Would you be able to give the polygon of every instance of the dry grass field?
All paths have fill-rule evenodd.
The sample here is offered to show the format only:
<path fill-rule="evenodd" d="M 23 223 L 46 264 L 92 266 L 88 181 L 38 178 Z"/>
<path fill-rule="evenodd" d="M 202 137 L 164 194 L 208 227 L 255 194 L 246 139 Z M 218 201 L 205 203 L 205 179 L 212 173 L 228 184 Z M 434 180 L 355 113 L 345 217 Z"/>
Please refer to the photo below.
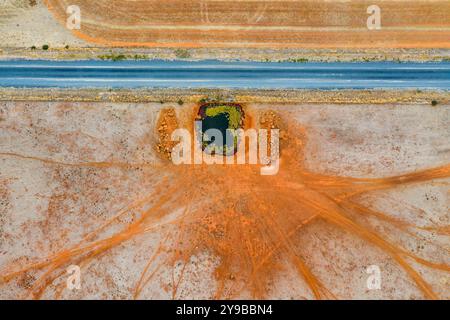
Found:
<path fill-rule="evenodd" d="M 235 1 L 213 0 L 208 1 L 176 0 L 172 1 L 140 0 L 135 1 L 103 0 L 93 1 L 81 0 L 77 2 L 81 10 L 81 30 L 72 30 L 76 36 L 90 43 L 112 46 L 153 47 L 241 47 L 284 48 L 450 48 L 450 1 L 412 1 L 408 0 L 382 1 L 304 1 L 283 0 L 279 1 L 241 0 Z M 66 8 L 73 3 L 66 0 L 44 0 L 45 4 L 64 26 L 67 18 Z M 367 25 L 368 14 L 366 9 L 375 3 L 381 10 L 381 30 L 368 30 Z"/>

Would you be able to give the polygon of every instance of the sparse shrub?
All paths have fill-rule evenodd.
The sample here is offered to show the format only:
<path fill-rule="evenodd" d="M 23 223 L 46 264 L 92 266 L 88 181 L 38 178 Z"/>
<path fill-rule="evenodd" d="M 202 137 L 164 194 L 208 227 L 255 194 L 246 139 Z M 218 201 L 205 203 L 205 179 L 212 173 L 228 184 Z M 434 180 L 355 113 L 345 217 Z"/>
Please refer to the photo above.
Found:
<path fill-rule="evenodd" d="M 208 102 L 210 99 L 208 97 L 204 97 L 200 99 L 199 102 L 200 104 L 204 104 Z"/>
<path fill-rule="evenodd" d="M 33 45 L 31 48 L 31 50 L 36 50 L 36 46 Z"/>
<path fill-rule="evenodd" d="M 132 56 L 133 59 L 136 60 L 146 60 L 149 58 L 145 55 L 134 54 L 136 55 Z"/>
<path fill-rule="evenodd" d="M 110 60 L 115 62 L 118 61 L 126 60 L 127 58 L 128 57 L 122 54 L 118 54 L 112 53 L 108 55 L 102 55 L 98 56 L 99 59 L 104 60 Z"/>
<path fill-rule="evenodd" d="M 178 103 L 180 106 L 184 104 L 184 102 L 181 98 L 180 100 L 179 98 Z"/>
<path fill-rule="evenodd" d="M 309 61 L 307 58 L 292 58 L 288 60 L 290 61 L 289 62 L 301 63 L 305 63 Z"/>
<path fill-rule="evenodd" d="M 176 49 L 174 52 L 175 56 L 180 59 L 186 59 L 191 57 L 191 56 L 188 50 L 184 49 Z"/>

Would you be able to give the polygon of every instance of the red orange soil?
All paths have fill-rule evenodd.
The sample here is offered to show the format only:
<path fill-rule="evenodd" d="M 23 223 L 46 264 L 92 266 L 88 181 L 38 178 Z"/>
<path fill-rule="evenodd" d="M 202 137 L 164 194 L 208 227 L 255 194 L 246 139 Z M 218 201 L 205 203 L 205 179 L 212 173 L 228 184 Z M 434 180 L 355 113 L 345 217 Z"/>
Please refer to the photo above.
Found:
<path fill-rule="evenodd" d="M 157 151 L 161 154 L 166 158 L 170 160 L 171 158 L 171 152 L 172 148 L 177 144 L 171 140 L 171 136 L 172 132 L 178 128 L 178 122 L 176 118 L 176 114 L 175 109 L 171 108 L 172 109 L 165 109 L 161 111 L 157 125 L 157 129 L 159 138 L 159 142 L 156 147 L 157 147 Z"/>
<path fill-rule="evenodd" d="M 208 47 L 307 48 L 450 48 L 450 3 L 446 1 L 380 1 L 376 3 L 382 10 L 382 30 L 368 31 L 365 23 L 368 17 L 367 9 L 374 1 L 256 1 L 252 0 L 226 1 L 196 1 L 176 0 L 169 3 L 155 0 L 124 1 L 120 0 L 102 0 L 94 1 L 83 0 L 76 2 L 82 13 L 82 30 L 72 30 L 76 36 L 91 43 L 109 46 L 150 47 Z M 66 9 L 72 2 L 64 0 L 44 0 L 46 6 L 64 26 L 67 18 Z"/>

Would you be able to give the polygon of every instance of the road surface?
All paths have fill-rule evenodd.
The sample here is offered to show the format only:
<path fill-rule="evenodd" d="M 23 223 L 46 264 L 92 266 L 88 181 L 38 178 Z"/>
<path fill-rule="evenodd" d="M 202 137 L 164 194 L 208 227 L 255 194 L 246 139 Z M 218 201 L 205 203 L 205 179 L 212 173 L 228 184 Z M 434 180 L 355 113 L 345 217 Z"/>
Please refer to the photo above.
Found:
<path fill-rule="evenodd" d="M 347 63 L 265 63 L 251 62 L 187 61 L 36 61 L 15 60 L 17 61 L 0 61 L 0 87 L 11 87 L 46 88 L 50 87 L 67 88 L 205 88 L 292 89 L 361 89 L 390 88 L 442 89 L 446 90 L 450 88 L 450 62 L 432 63 L 405 63 L 383 62 Z"/>

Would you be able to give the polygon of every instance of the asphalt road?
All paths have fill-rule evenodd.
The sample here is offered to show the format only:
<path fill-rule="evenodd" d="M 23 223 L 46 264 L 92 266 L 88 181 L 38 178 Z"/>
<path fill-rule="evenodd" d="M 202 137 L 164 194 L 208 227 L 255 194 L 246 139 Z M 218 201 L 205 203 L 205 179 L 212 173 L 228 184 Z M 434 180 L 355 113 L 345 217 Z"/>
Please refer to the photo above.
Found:
<path fill-rule="evenodd" d="M 291 89 L 359 89 L 392 88 L 441 89 L 446 90 L 450 89 L 450 62 L 428 63 L 367 62 L 361 63 L 268 63 L 246 62 L 191 61 L 41 61 L 9 60 L 11 61 L 0 61 L 0 87 L 23 87 L 34 88 L 38 87 L 79 88 L 209 88 Z"/>

